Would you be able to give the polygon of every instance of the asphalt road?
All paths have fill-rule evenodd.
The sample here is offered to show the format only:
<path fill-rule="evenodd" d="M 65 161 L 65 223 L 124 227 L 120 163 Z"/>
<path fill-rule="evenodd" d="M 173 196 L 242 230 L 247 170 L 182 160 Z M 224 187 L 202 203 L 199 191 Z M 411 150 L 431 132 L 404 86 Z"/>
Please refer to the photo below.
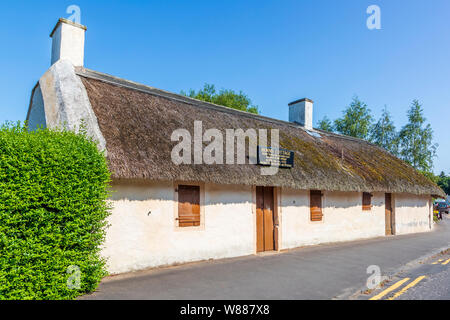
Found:
<path fill-rule="evenodd" d="M 398 300 L 450 300 L 450 265 L 445 266 L 447 267 L 438 266 L 433 269 L 436 269 L 429 272 L 419 272 L 422 270 L 417 270 L 416 275 L 408 275 L 413 279 L 422 275 L 422 274 L 426 276 L 424 280 L 414 287 L 408 290 L 408 291 L 398 298 Z"/>
<path fill-rule="evenodd" d="M 440 253 L 424 259 L 418 263 L 410 266 L 406 268 L 384 283 L 383 287 L 376 290 L 367 295 L 360 295 L 357 299 L 390 300 L 450 300 L 450 249 Z"/>
<path fill-rule="evenodd" d="M 411 282 L 421 275 L 428 275 L 416 285 L 398 297 L 398 299 L 449 299 L 449 265 L 433 265 L 430 259 L 441 251 L 450 247 L 450 218 L 446 214 L 443 220 L 432 232 L 410 235 L 388 237 L 352 242 L 307 247 L 276 254 L 259 255 L 152 270 L 106 278 L 100 285 L 98 291 L 80 299 L 156 299 L 179 300 L 246 299 L 253 300 L 280 299 L 368 299 L 388 288 L 394 281 L 409 276 Z M 366 290 L 367 279 L 373 274 L 367 272 L 367 268 L 373 265 L 379 266 L 383 277 L 391 280 L 382 287 L 362 295 L 358 294 Z"/>

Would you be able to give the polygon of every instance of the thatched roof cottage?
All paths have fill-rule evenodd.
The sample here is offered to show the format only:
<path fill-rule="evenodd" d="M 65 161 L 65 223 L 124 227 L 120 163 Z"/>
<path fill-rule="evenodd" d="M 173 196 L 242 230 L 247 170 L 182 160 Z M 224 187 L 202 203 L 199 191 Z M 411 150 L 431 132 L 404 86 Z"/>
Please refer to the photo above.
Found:
<path fill-rule="evenodd" d="M 41 124 L 47 127 L 65 126 L 76 130 L 83 122 L 89 134 L 98 141 L 99 148 L 106 151 L 113 179 L 113 211 L 103 254 L 108 258 L 110 273 L 115 273 L 185 262 L 238 256 L 273 250 L 278 251 L 306 245 L 426 231 L 432 230 L 432 196 L 445 196 L 441 189 L 406 163 L 381 148 L 362 140 L 318 130 L 312 127 L 313 102 L 306 98 L 289 104 L 290 122 L 282 121 L 203 102 L 87 69 L 83 67 L 85 27 L 60 18 L 53 32 L 52 66 L 42 77 L 33 90 L 27 118 L 31 129 Z M 192 150 L 182 149 L 181 157 L 192 161 L 174 162 L 174 149 L 181 144 L 180 134 L 174 140 L 174 131 L 183 133 L 194 139 L 200 137 L 200 146 L 191 141 Z M 205 138 L 207 131 L 223 135 L 223 140 L 215 146 L 224 147 L 221 151 L 215 150 L 213 162 L 204 161 L 209 140 Z M 244 138 L 244 150 L 234 148 L 235 139 L 227 136 L 228 130 L 239 130 L 247 134 Z M 268 159 L 275 171 L 271 174 L 262 174 Z M 278 147 L 266 144 L 276 134 L 279 138 Z M 243 152 L 244 163 L 238 163 L 239 152 Z M 232 149 L 232 158 L 224 154 Z M 269 133 L 263 139 L 261 133 Z"/>

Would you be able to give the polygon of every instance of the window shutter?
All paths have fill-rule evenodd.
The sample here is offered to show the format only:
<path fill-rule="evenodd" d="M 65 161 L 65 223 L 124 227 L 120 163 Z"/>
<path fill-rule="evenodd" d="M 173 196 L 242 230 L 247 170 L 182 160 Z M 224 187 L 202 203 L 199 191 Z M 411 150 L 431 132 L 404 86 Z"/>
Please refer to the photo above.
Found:
<path fill-rule="evenodd" d="M 200 226 L 200 186 L 192 186 L 178 185 L 178 215 L 179 227 L 187 227 Z"/>
<path fill-rule="evenodd" d="M 366 211 L 370 211 L 372 208 L 371 199 L 372 201 L 372 195 L 371 193 L 363 192 L 362 207 L 363 210 Z"/>
<path fill-rule="evenodd" d="M 311 215 L 310 217 L 311 221 L 322 221 L 323 214 L 322 213 L 322 195 L 321 191 L 310 190 L 310 211 Z"/>

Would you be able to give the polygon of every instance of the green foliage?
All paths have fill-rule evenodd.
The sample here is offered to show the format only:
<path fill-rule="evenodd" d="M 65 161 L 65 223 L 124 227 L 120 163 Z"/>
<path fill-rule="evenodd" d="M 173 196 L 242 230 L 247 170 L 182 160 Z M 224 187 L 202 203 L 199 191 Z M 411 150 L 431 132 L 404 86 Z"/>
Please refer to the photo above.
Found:
<path fill-rule="evenodd" d="M 325 131 L 332 132 L 333 132 L 333 126 L 329 118 L 325 116 L 323 119 L 318 122 L 318 128 Z"/>
<path fill-rule="evenodd" d="M 399 151 L 399 137 L 394 124 L 388 111 L 386 105 L 380 118 L 376 124 L 372 126 L 370 134 L 370 141 L 375 144 L 385 149 L 395 155 L 398 155 Z"/>
<path fill-rule="evenodd" d="M 436 155 L 437 145 L 432 143 L 433 135 L 433 131 L 430 124 L 425 124 L 426 119 L 423 115 L 423 111 L 422 107 L 418 101 L 414 100 L 408 113 L 408 118 L 409 122 L 402 128 L 399 135 L 401 150 L 400 154 L 403 160 L 404 160 L 410 164 L 415 168 L 422 171 L 429 172 L 433 169 L 433 159 Z"/>
<path fill-rule="evenodd" d="M 450 195 L 450 176 L 445 175 L 444 171 L 443 173 L 442 171 L 439 176 L 436 176 L 436 181 L 435 181 L 438 185 L 438 186 L 442 188 L 447 195 Z"/>
<path fill-rule="evenodd" d="M 218 92 L 216 90 L 214 85 L 205 84 L 203 89 L 199 90 L 197 92 L 191 89 L 188 94 L 182 91 L 181 94 L 189 97 L 208 102 L 251 113 L 258 114 L 258 107 L 253 105 L 251 101 L 246 94 L 241 91 L 237 93 L 232 90 L 228 90 L 222 89 Z"/>
<path fill-rule="evenodd" d="M 367 107 L 368 106 L 357 98 L 359 97 L 354 97 L 350 105 L 345 109 L 343 113 L 343 117 L 335 120 L 334 125 L 335 130 L 340 133 L 345 135 L 354 137 L 362 139 L 367 139 L 370 131 L 372 120 L 371 110 Z"/>
<path fill-rule="evenodd" d="M 99 250 L 104 238 L 107 225 L 106 219 L 109 214 L 109 206 L 108 201 L 110 176 L 104 155 L 98 151 L 95 142 L 86 138 L 84 133 L 77 134 L 69 131 L 51 131 L 43 128 L 31 133 L 24 126 L 7 124 L 0 127 L 0 299 L 31 299 L 35 300 L 48 299 L 71 299 L 94 290 L 105 273 L 105 261 L 101 258 Z M 76 275 L 69 266 L 76 266 L 81 272 L 79 289 L 70 289 L 70 285 L 76 286 Z"/>
<path fill-rule="evenodd" d="M 434 223 L 439 223 L 440 221 L 438 218 L 437 214 L 433 214 L 433 219 Z"/>
<path fill-rule="evenodd" d="M 355 97 L 350 105 L 343 111 L 343 117 L 335 120 L 333 127 L 327 117 L 318 123 L 320 129 L 328 131 L 336 131 L 342 134 L 367 140 L 383 148 L 407 162 L 433 181 L 437 181 L 432 173 L 433 163 L 438 145 L 433 143 L 433 131 L 430 124 L 425 124 L 426 120 L 423 115 L 423 111 L 422 107 L 418 101 L 414 100 L 408 114 L 408 124 L 403 127 L 399 133 L 396 132 L 396 128 L 386 107 L 385 107 L 379 120 L 373 125 L 372 120 L 371 112 L 367 105 Z"/>

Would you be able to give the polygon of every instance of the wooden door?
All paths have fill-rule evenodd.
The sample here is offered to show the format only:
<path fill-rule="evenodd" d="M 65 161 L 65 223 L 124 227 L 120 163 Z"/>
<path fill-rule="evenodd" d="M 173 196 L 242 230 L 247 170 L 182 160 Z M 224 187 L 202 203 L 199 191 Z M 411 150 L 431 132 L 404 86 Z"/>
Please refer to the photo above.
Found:
<path fill-rule="evenodd" d="M 257 236 L 257 252 L 270 251 L 275 250 L 275 240 L 274 233 L 275 235 L 274 210 L 274 187 L 256 187 L 256 214 Z"/>
<path fill-rule="evenodd" d="M 200 186 L 196 186 L 178 185 L 178 213 L 179 227 L 187 227 L 200 226 Z"/>
<path fill-rule="evenodd" d="M 392 208 L 392 196 L 390 193 L 386 193 L 385 196 L 385 219 L 386 231 L 386 235 L 394 235 L 394 214 Z"/>

